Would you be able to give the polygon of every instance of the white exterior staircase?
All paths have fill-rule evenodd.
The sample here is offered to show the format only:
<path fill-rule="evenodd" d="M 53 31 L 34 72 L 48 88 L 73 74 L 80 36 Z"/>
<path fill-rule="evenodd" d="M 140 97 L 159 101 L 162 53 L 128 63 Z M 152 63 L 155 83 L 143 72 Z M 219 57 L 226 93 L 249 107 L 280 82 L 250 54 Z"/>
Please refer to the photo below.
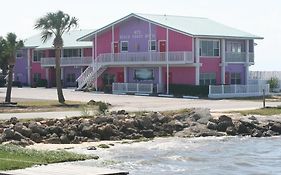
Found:
<path fill-rule="evenodd" d="M 87 67 L 87 68 L 77 79 L 78 85 L 77 90 L 83 90 L 81 89 L 86 88 L 92 86 L 97 79 L 106 69 L 106 67 L 100 64 L 95 65 L 94 63 L 95 66 L 94 67 L 92 66 Z M 95 88 L 97 88 L 96 86 Z"/>

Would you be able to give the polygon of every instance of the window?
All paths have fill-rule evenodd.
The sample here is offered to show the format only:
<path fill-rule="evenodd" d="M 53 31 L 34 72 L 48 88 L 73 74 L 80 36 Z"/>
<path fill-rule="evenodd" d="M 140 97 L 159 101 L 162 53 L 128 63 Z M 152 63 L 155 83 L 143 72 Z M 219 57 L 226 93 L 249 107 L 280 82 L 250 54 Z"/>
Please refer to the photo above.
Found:
<path fill-rule="evenodd" d="M 216 84 L 216 74 L 214 73 L 201 73 L 200 76 L 200 85 L 212 85 Z"/>
<path fill-rule="evenodd" d="M 220 45 L 219 41 L 211 40 L 201 40 L 200 43 L 200 56 L 219 56 L 220 54 Z"/>
<path fill-rule="evenodd" d="M 73 74 L 67 74 L 67 81 L 68 83 L 72 83 L 76 81 L 75 77 L 75 73 L 71 73 Z"/>
<path fill-rule="evenodd" d="M 234 53 L 241 53 L 242 51 L 242 44 L 239 42 L 232 42 L 231 45 L 231 52 Z"/>
<path fill-rule="evenodd" d="M 143 69 L 135 69 L 134 74 L 134 80 L 142 81 L 142 80 L 146 81 L 144 80 L 152 80 L 154 79 L 153 70 L 154 69 L 141 68 Z"/>
<path fill-rule="evenodd" d="M 127 52 L 128 50 L 128 41 L 121 41 L 121 52 Z"/>
<path fill-rule="evenodd" d="M 156 51 L 156 41 L 155 40 L 151 40 L 150 42 L 149 40 L 149 51 Z"/>
<path fill-rule="evenodd" d="M 22 50 L 18 50 L 16 53 L 16 58 L 22 58 L 23 56 L 23 51 Z"/>
<path fill-rule="evenodd" d="M 34 73 L 33 77 L 33 81 L 35 82 L 39 82 L 37 81 L 41 80 L 41 74 L 39 73 Z"/>
<path fill-rule="evenodd" d="M 241 84 L 241 74 L 239 73 L 231 73 L 231 84 Z"/>
<path fill-rule="evenodd" d="M 81 57 L 82 53 L 81 49 L 64 49 L 63 52 L 63 57 Z"/>
<path fill-rule="evenodd" d="M 41 58 L 43 58 L 45 54 L 44 51 L 40 50 L 38 51 L 33 51 L 33 62 L 40 62 L 41 60 Z"/>

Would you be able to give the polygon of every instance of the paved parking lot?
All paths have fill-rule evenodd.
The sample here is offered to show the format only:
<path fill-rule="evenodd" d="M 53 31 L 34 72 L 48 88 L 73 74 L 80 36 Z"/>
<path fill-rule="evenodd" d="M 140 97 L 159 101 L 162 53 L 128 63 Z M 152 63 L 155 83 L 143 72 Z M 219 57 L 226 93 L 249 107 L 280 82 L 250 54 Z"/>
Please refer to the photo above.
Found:
<path fill-rule="evenodd" d="M 102 101 L 107 102 L 113 105 L 112 110 L 117 110 L 124 109 L 130 111 L 156 111 L 173 110 L 185 108 L 191 108 L 202 107 L 212 109 L 210 110 L 214 112 L 236 110 L 262 108 L 262 101 L 231 100 L 226 99 L 226 100 L 187 99 L 177 98 L 151 97 L 144 96 L 122 95 L 106 94 L 91 92 L 85 92 L 75 91 L 72 89 L 64 89 L 64 95 L 66 100 L 88 102 L 89 100 Z M 53 100 L 57 99 L 56 89 L 52 88 L 51 89 L 39 88 L 13 88 L 12 93 L 12 98 L 34 99 Z M 267 102 L 266 105 L 269 106 L 274 106 L 281 105 L 281 102 Z M 6 88 L 0 88 L 0 97 L 5 97 Z"/>

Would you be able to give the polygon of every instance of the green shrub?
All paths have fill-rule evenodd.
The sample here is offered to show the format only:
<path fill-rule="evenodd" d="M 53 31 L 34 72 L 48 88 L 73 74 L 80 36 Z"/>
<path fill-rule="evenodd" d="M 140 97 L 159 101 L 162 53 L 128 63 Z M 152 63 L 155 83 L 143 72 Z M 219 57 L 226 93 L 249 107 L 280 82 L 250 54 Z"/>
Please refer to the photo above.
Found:
<path fill-rule="evenodd" d="M 13 81 L 12 84 L 13 87 L 17 87 L 21 88 L 22 87 L 22 83 L 19 81 Z"/>
<path fill-rule="evenodd" d="M 47 87 L 48 83 L 46 79 L 41 79 L 37 81 L 36 84 L 37 87 Z"/>
<path fill-rule="evenodd" d="M 182 95 L 192 96 L 207 97 L 209 92 L 209 86 L 204 86 L 200 85 L 200 86 L 193 85 L 175 84 L 170 84 L 169 89 L 170 89 L 170 93 L 176 96 L 184 96 Z"/>
<path fill-rule="evenodd" d="M 112 85 L 105 85 L 103 88 L 103 92 L 106 93 L 112 93 Z"/>
<path fill-rule="evenodd" d="M 276 88 L 278 88 L 279 84 L 279 81 L 277 77 L 272 77 L 271 79 L 266 82 L 270 85 L 270 89 L 272 90 Z"/>

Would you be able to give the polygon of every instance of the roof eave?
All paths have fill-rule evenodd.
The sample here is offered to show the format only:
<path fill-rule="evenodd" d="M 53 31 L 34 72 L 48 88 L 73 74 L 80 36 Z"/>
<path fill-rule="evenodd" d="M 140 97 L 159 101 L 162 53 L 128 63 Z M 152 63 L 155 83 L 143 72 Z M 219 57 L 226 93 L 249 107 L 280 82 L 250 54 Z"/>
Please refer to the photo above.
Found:
<path fill-rule="evenodd" d="M 265 38 L 263 37 L 256 36 L 250 37 L 252 36 L 247 37 L 243 36 L 226 36 L 210 35 L 196 35 L 193 37 L 204 38 L 219 38 L 224 39 L 222 38 L 229 39 L 261 39 L 261 40 Z"/>

